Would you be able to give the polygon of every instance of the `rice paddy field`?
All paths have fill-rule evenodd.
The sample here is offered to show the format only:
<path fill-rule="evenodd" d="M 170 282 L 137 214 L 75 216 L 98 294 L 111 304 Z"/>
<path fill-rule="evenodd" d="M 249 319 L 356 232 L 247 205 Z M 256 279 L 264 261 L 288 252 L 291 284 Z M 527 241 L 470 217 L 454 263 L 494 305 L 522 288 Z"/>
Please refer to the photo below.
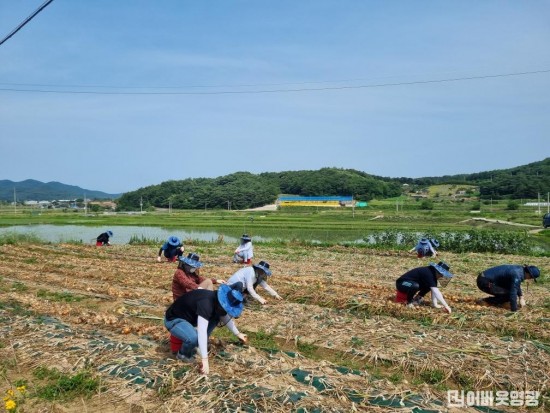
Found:
<path fill-rule="evenodd" d="M 268 282 L 285 299 L 277 302 L 259 287 L 258 292 L 269 301 L 267 306 L 251 303 L 235 323 L 250 339 L 244 346 L 224 328 L 217 328 L 210 339 L 210 375 L 202 376 L 197 365 L 184 364 L 173 357 L 161 317 L 171 301 L 171 280 L 177 264 L 155 262 L 159 245 L 118 245 L 107 247 L 77 244 L 16 243 L 0 245 L 0 384 L 6 411 L 29 412 L 372 412 L 507 412 L 548 411 L 550 407 L 550 307 L 549 285 L 550 263 L 548 258 L 486 253 L 454 253 L 442 251 L 439 257 L 449 263 L 455 277 L 442 291 L 453 311 L 451 315 L 426 305 L 411 309 L 394 302 L 396 279 L 407 270 L 430 263 L 404 251 L 337 246 L 311 246 L 290 243 L 255 246 L 255 261 L 268 260 L 274 273 Z M 475 301 L 485 295 L 476 288 L 475 279 L 482 269 L 505 263 L 537 265 L 541 270 L 541 282 L 522 284 L 528 306 L 513 314 L 508 309 L 479 306 Z M 226 279 L 241 267 L 230 260 L 235 246 L 222 242 L 202 243 L 187 241 L 185 250 L 198 252 L 205 265 L 201 270 L 203 276 Z"/>

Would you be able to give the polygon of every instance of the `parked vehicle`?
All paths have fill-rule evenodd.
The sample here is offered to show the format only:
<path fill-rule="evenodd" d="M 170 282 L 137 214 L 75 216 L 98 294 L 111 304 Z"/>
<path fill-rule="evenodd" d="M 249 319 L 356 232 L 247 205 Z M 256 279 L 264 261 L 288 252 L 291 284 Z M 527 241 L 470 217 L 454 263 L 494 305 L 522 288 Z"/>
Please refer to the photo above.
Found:
<path fill-rule="evenodd" d="M 543 217 L 543 227 L 545 228 L 550 227 L 550 213 L 546 213 Z"/>

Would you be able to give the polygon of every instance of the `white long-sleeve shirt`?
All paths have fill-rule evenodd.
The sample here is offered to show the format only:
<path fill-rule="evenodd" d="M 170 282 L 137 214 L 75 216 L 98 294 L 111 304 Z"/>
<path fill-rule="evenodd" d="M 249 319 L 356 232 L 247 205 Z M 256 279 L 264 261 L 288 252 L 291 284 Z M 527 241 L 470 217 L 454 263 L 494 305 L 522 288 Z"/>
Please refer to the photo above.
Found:
<path fill-rule="evenodd" d="M 198 316 L 197 323 L 197 330 L 199 349 L 200 354 L 202 359 L 208 357 L 208 345 L 207 347 L 208 340 L 207 329 L 210 321 L 201 316 Z M 240 334 L 233 320 L 229 315 L 224 315 L 220 320 L 236 337 Z"/>
<path fill-rule="evenodd" d="M 449 307 L 444 298 L 443 297 L 442 293 L 440 292 L 439 288 L 435 287 L 430 287 L 431 292 L 432 306 L 437 308 L 437 301 L 439 301 L 443 306 L 443 307 L 447 308 Z"/>
<path fill-rule="evenodd" d="M 250 295 L 255 299 L 260 302 L 264 301 L 262 297 L 254 291 L 254 284 L 257 280 L 256 273 L 255 275 L 254 267 L 251 266 L 242 268 L 236 272 L 225 282 L 229 285 L 233 284 L 237 282 L 241 282 Z M 271 296 L 275 297 L 279 294 L 264 281 L 262 281 L 258 284 L 267 291 Z"/>
<path fill-rule="evenodd" d="M 241 257 L 245 258 L 245 260 L 254 258 L 253 257 L 253 246 L 251 241 L 249 241 L 245 243 L 238 246 L 234 253 Z"/>

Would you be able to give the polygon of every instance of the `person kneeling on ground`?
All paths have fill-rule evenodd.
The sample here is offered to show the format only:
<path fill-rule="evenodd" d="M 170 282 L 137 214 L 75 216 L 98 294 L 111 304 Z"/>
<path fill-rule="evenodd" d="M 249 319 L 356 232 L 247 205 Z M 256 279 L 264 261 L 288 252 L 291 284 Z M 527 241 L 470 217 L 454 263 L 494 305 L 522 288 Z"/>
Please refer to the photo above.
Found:
<path fill-rule="evenodd" d="M 202 360 L 201 371 L 204 375 L 209 375 L 208 346 L 208 338 L 216 326 L 220 325 L 225 326 L 245 345 L 248 341 L 247 336 L 238 330 L 233 320 L 241 315 L 244 307 L 242 292 L 243 285 L 223 285 L 216 291 L 201 289 L 194 290 L 181 296 L 166 310 L 164 324 L 170 334 L 180 339 L 183 343 L 176 355 L 177 359 L 190 363 L 194 361 L 197 345 Z"/>
<path fill-rule="evenodd" d="M 259 301 L 262 305 L 266 304 L 266 300 L 259 295 L 256 291 L 256 288 L 259 284 L 263 288 L 272 296 L 279 300 L 283 299 L 275 290 L 268 285 L 265 279 L 272 274 L 269 263 L 265 261 L 261 261 L 257 264 L 253 264 L 252 266 L 242 268 L 233 274 L 227 281 L 228 284 L 241 283 L 245 289 L 245 294 L 252 296 L 255 300 Z"/>
<path fill-rule="evenodd" d="M 451 313 L 451 309 L 437 286 L 439 280 L 443 286 L 454 276 L 449 271 L 449 266 L 441 260 L 438 264 L 432 263 L 425 267 L 418 267 L 407 272 L 396 280 L 397 295 L 396 302 L 406 302 L 408 307 L 413 307 L 421 303 L 425 295 L 431 291 L 432 306 L 436 308 L 440 308 L 439 301 L 447 313 Z"/>
<path fill-rule="evenodd" d="M 250 236 L 246 234 L 243 234 L 240 245 L 237 247 L 234 253 L 233 262 L 236 263 L 250 264 L 253 257 L 253 247 Z"/>
<path fill-rule="evenodd" d="M 492 296 L 477 301 L 481 304 L 499 306 L 509 302 L 511 311 L 517 311 L 518 307 L 518 296 L 520 307 L 524 307 L 526 304 L 521 287 L 521 283 L 525 280 L 532 279 L 536 282 L 536 280 L 540 275 L 540 271 L 538 267 L 506 264 L 487 269 L 479 274 L 477 278 L 477 285 L 480 290 Z"/>
<path fill-rule="evenodd" d="M 212 290 L 214 289 L 213 284 L 224 284 L 225 280 L 220 280 L 213 278 L 208 279 L 201 276 L 200 273 L 200 269 L 203 265 L 198 254 L 194 253 L 190 253 L 185 257 L 179 257 L 178 267 L 173 277 L 172 286 L 173 300 L 176 301 L 179 297 L 188 292 L 199 288 L 203 289 Z"/>
<path fill-rule="evenodd" d="M 170 236 L 164 244 L 160 248 L 158 254 L 157 261 L 161 263 L 161 257 L 163 253 L 166 260 L 170 262 L 174 262 L 183 255 L 184 249 L 183 243 L 181 241 L 177 236 Z"/>

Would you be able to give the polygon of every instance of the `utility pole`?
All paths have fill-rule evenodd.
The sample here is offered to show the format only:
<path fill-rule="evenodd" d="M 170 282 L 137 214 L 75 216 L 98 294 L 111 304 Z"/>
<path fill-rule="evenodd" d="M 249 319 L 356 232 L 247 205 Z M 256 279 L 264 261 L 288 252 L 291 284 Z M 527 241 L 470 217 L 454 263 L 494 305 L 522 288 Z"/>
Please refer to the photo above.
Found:
<path fill-rule="evenodd" d="M 538 194 L 538 213 L 540 216 L 541 212 L 540 197 L 540 191 Z"/>
<path fill-rule="evenodd" d="M 85 193 L 84 194 L 84 203 L 85 211 L 85 215 L 87 215 L 87 201 Z"/>
<path fill-rule="evenodd" d="M 142 206 L 143 208 L 143 200 L 141 196 L 140 198 L 140 210 L 141 214 L 143 211 Z"/>
<path fill-rule="evenodd" d="M 17 211 L 16 206 L 16 190 L 14 186 L 14 213 L 15 215 Z"/>
<path fill-rule="evenodd" d="M 227 201 L 228 205 L 228 211 L 231 210 L 231 201 Z"/>

